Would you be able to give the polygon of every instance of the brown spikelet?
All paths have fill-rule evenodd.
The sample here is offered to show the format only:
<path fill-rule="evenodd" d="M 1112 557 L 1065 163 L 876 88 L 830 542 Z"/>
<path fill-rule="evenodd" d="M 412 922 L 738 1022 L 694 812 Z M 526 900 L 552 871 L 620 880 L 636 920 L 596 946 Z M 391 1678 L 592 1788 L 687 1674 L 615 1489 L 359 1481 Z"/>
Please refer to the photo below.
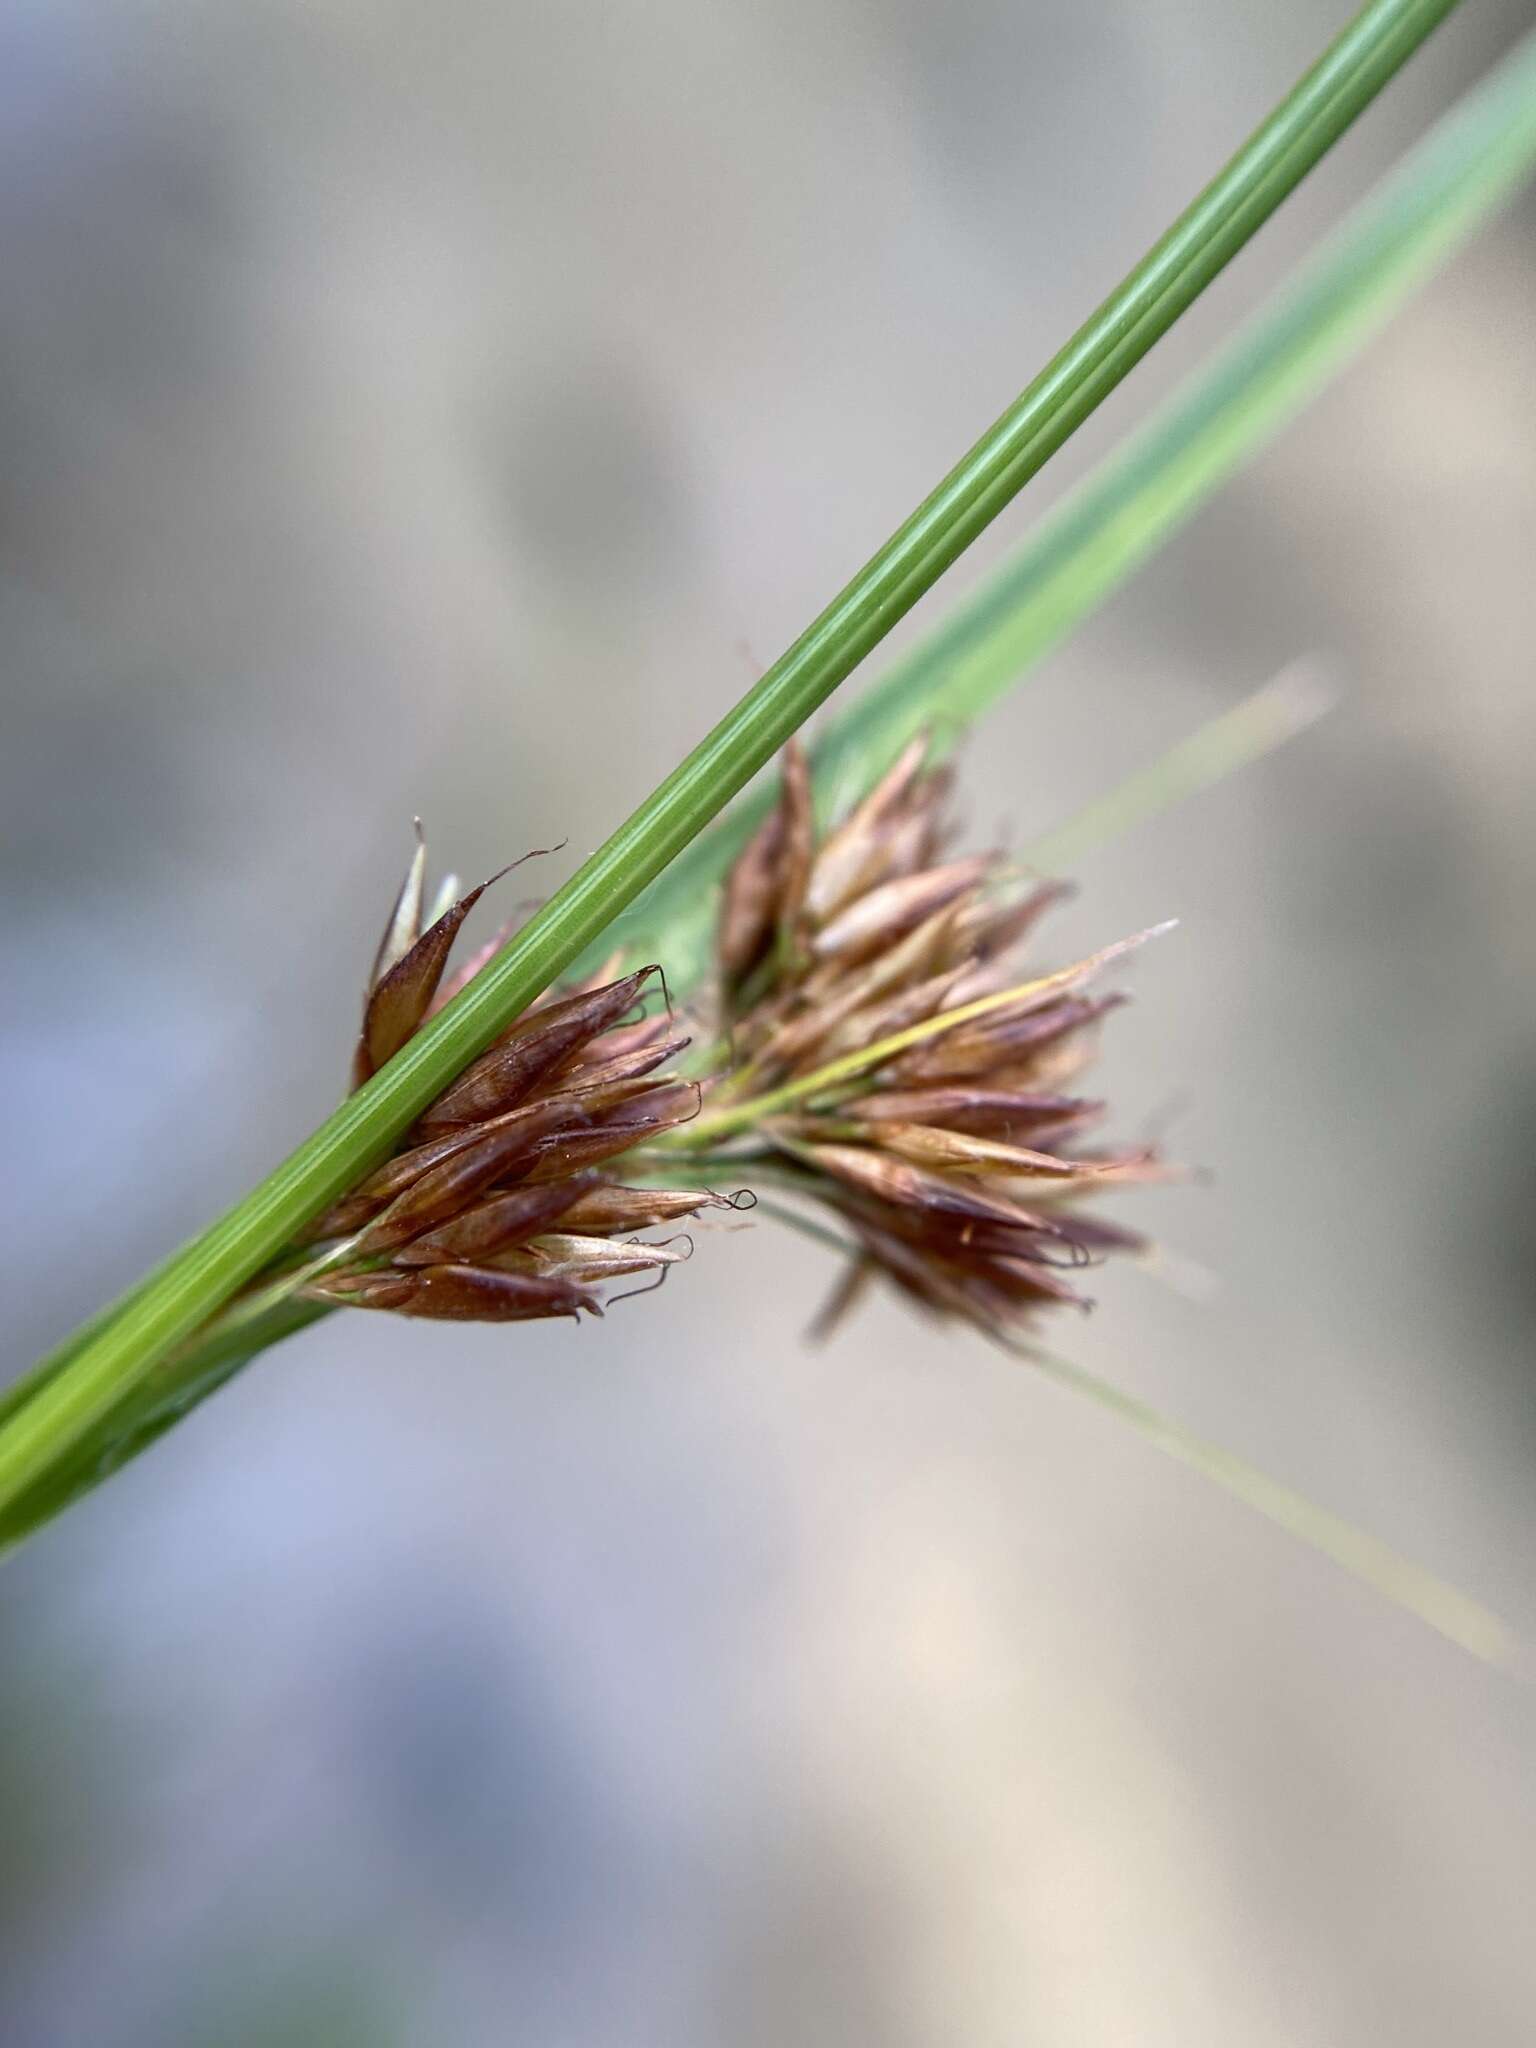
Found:
<path fill-rule="evenodd" d="M 1106 1105 L 1102 1101 L 1059 1094 L 1023 1092 L 966 1085 L 955 1085 L 918 1090 L 880 1092 L 861 1097 L 856 1106 L 860 1123 L 901 1122 L 944 1125 L 948 1128 L 996 1137 L 1008 1142 L 1022 1142 L 1026 1135 L 1079 1129 L 1101 1116 Z"/>
<path fill-rule="evenodd" d="M 630 1049 L 614 1051 L 609 1057 L 598 1059 L 582 1058 L 570 1071 L 567 1077 L 573 1088 L 584 1100 L 608 1094 L 621 1085 L 645 1078 L 686 1051 L 692 1042 L 689 1036 L 683 1035 L 646 1044 L 631 1045 Z M 596 1041 L 599 1047 L 610 1041 Z M 616 1040 L 622 1034 L 611 1034 Z"/>
<path fill-rule="evenodd" d="M 426 1229 L 439 1227 L 492 1186 L 521 1180 L 533 1170 L 543 1153 L 561 1137 L 586 1120 L 581 1109 L 568 1098 L 557 1096 L 505 1114 L 479 1130 L 473 1141 L 415 1178 L 375 1223 L 364 1232 L 360 1249 L 377 1253 L 405 1243 Z"/>
<path fill-rule="evenodd" d="M 463 1210 L 447 1222 L 397 1247 L 394 1263 L 403 1267 L 449 1262 L 475 1263 L 509 1250 L 563 1219 L 583 1193 L 588 1182 L 580 1175 L 547 1183 L 517 1186 Z"/>
<path fill-rule="evenodd" d="M 1105 1106 L 1069 1090 L 1090 1056 L 1098 1022 L 1124 998 L 1092 992 L 1093 980 L 1133 942 L 1124 942 L 1050 973 L 1025 975 L 1016 953 L 1069 888 L 1052 880 L 1018 889 L 996 853 L 956 858 L 946 852 L 949 774 L 924 768 L 926 741 L 919 736 L 866 797 L 814 847 L 804 880 L 789 852 L 788 789 L 803 764 L 785 764 L 785 797 L 728 876 L 720 930 L 722 996 L 747 1072 L 718 1098 L 727 1104 L 788 1090 L 800 1098 L 788 1113 L 765 1100 L 765 1119 L 741 1134 L 742 1115 L 728 1119 L 732 1143 L 774 1147 L 776 1181 L 836 1212 L 851 1242 L 849 1276 L 817 1323 L 818 1335 L 840 1323 L 877 1273 L 925 1310 L 1005 1335 L 1045 1306 L 1082 1301 L 1070 1274 L 1112 1251 L 1140 1249 L 1139 1236 L 1084 1214 L 1083 1200 L 1113 1186 L 1170 1176 L 1149 1153 L 1086 1153 L 1075 1145 Z M 793 947 L 769 942 L 791 897 L 796 903 Z"/>
<path fill-rule="evenodd" d="M 532 1179 L 545 1179 L 611 1159 L 691 1121 L 700 1113 L 698 1084 L 662 1084 L 614 1105 L 592 1118 L 589 1128 L 569 1129 L 552 1142 L 533 1169 Z"/>
<path fill-rule="evenodd" d="M 879 1128 L 874 1141 L 899 1157 L 935 1171 L 954 1170 L 966 1176 L 994 1178 L 1005 1174 L 1015 1185 L 1021 1179 L 1077 1185 L 1100 1170 L 1093 1165 L 935 1125 L 908 1123 L 886 1123 Z"/>
<path fill-rule="evenodd" d="M 807 892 L 807 909 L 818 925 L 825 924 L 862 887 L 881 860 L 881 836 L 887 824 L 909 797 L 928 747 L 925 737 L 914 739 L 869 795 L 829 834 L 816 857 Z"/>
<path fill-rule="evenodd" d="M 315 1298 L 346 1306 L 389 1310 L 412 1317 L 452 1320 L 518 1321 L 560 1316 L 576 1318 L 580 1310 L 601 1314 L 600 1302 L 591 1292 L 562 1277 L 509 1272 L 497 1268 L 457 1264 L 440 1264 L 417 1268 L 407 1272 L 344 1273 L 319 1279 L 306 1290 Z"/>
<path fill-rule="evenodd" d="M 717 941 L 718 965 L 724 991 L 731 992 L 743 981 L 765 951 L 774 927 L 778 898 L 779 857 L 783 839 L 783 809 L 777 806 L 760 826 L 734 864 L 724 891 Z"/>
<path fill-rule="evenodd" d="M 783 753 L 783 789 L 781 801 L 783 832 L 780 846 L 777 920 L 781 945 L 793 952 L 797 945 L 814 851 L 814 822 L 809 763 L 799 739 L 791 738 Z"/>
<path fill-rule="evenodd" d="M 889 880 L 853 900 L 831 923 L 816 932 L 811 947 L 818 959 L 860 960 L 922 923 L 931 914 L 966 894 L 984 878 L 995 857 L 980 854 L 958 862 Z"/>
<path fill-rule="evenodd" d="M 712 1191 L 639 1188 L 613 1184 L 598 1184 L 579 1196 L 563 1216 L 565 1226 L 593 1236 L 612 1231 L 637 1231 L 690 1218 L 711 1207 L 731 1209 L 734 1205 L 725 1197 Z"/>

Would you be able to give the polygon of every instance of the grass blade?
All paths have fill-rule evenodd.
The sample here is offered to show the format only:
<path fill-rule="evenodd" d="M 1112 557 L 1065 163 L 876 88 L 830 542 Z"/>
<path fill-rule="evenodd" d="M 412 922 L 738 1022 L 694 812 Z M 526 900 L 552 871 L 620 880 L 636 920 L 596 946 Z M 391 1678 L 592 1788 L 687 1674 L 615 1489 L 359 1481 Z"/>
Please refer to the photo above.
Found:
<path fill-rule="evenodd" d="M 1508 1669 L 1517 1662 L 1518 1643 L 1506 1623 L 1474 1599 L 1392 1550 L 1389 1546 L 1288 1487 L 1236 1455 L 1192 1433 L 1142 1401 L 1069 1360 L 1028 1346 L 1017 1354 L 1047 1376 L 1130 1424 L 1147 1442 L 1196 1471 L 1266 1519 L 1329 1558 L 1379 1594 L 1479 1660 Z"/>
<path fill-rule="evenodd" d="M 1149 1445 L 1183 1464 L 1310 1549 L 1326 1557 L 1389 1602 L 1480 1661 L 1525 1676 L 1530 1666 L 1522 1644 L 1508 1624 L 1484 1605 L 1353 1524 L 1079 1364 L 1029 1343 L 1004 1343 L 999 1348 L 1132 1427 Z M 850 1263 L 861 1258 L 860 1244 L 785 1201 L 766 1195 L 759 1198 L 759 1210 Z M 778 1176 L 772 1163 L 754 1168 L 754 1177 L 772 1184 Z M 739 1172 L 739 1162 L 723 1161 L 718 1172 L 728 1178 Z M 803 1196 L 804 1188 L 789 1182 L 790 1192 Z"/>
<path fill-rule="evenodd" d="M 1069 874 L 1084 854 L 1216 784 L 1305 731 L 1331 708 L 1334 700 L 1312 662 L 1290 664 L 1272 680 L 1095 799 L 1068 820 L 1025 845 L 1022 861 L 1043 874 Z"/>

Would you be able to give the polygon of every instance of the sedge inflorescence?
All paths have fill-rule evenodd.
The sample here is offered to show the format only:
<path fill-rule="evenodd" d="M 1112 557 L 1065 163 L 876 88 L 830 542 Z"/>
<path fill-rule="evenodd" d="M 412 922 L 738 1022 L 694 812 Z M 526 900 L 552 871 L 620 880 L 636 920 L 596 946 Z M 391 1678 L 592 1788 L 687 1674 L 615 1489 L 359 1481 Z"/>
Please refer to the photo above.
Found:
<path fill-rule="evenodd" d="M 556 993 L 525 1012 L 428 1107 L 396 1154 L 321 1218 L 310 1235 L 324 1247 L 303 1292 L 328 1303 L 441 1319 L 511 1321 L 602 1313 L 602 1284 L 662 1271 L 687 1255 L 688 1239 L 658 1242 L 638 1234 L 731 1201 L 713 1190 L 631 1185 L 612 1178 L 612 1162 L 697 1114 L 700 1086 L 665 1071 L 690 1040 L 676 1031 L 669 1008 L 643 1013 L 660 969 L 646 966 Z M 444 972 L 458 932 L 485 885 L 453 900 L 422 925 L 423 850 L 419 844 L 370 975 L 352 1080 L 358 1086 L 408 1041 L 424 1020 L 474 975 L 495 948 L 486 947 L 449 981 Z"/>
<path fill-rule="evenodd" d="M 928 767 L 918 738 L 865 798 L 826 831 L 817 827 L 807 760 L 796 742 L 785 751 L 779 799 L 732 866 L 723 889 L 716 948 L 716 1043 L 699 1078 L 682 1078 L 672 1064 L 690 1047 L 670 1008 L 649 1010 L 661 970 L 608 971 L 533 1004 L 435 1100 L 391 1158 L 324 1216 L 311 1234 L 322 1249 L 303 1291 L 326 1302 L 436 1318 L 511 1320 L 601 1312 L 603 1284 L 663 1270 L 692 1246 L 643 1234 L 751 1196 L 715 1191 L 722 1176 L 787 1192 L 833 1214 L 850 1263 L 820 1326 L 830 1328 L 877 1274 L 926 1310 L 1010 1337 L 1052 1303 L 1084 1304 L 1079 1270 L 1143 1239 L 1092 1211 L 1089 1199 L 1124 1183 L 1167 1177 L 1150 1149 L 1114 1150 L 1089 1142 L 1105 1104 L 1077 1091 L 1103 1018 L 1125 998 L 1094 992 L 1099 972 L 1137 939 L 1021 981 L 1018 954 L 1066 889 L 1053 881 L 1022 884 L 998 852 L 952 856 L 948 769 Z M 361 1084 L 491 957 L 494 943 L 446 979 L 454 939 L 482 889 L 445 900 L 424 922 L 420 845 L 371 972 L 353 1076 Z M 666 1184 L 679 1167 L 701 1186 Z"/>
<path fill-rule="evenodd" d="M 688 1135 L 702 1145 L 716 1132 L 733 1160 L 749 1145 L 774 1182 L 836 1214 L 851 1261 L 822 1325 L 834 1323 L 870 1278 L 881 1274 L 921 1308 L 1009 1336 L 1050 1303 L 1084 1303 L 1075 1272 L 1112 1251 L 1141 1249 L 1139 1236 L 1090 1212 L 1088 1199 L 1119 1185 L 1166 1176 L 1150 1149 L 1110 1150 L 1087 1142 L 1106 1105 L 1077 1091 L 1103 1018 L 1125 998 L 1092 992 L 1101 969 L 1138 941 L 1127 941 L 1059 970 L 1021 981 L 1017 954 L 1066 889 L 1053 881 L 1019 887 L 999 853 L 950 857 L 949 771 L 924 767 L 926 742 L 917 739 L 866 798 L 824 834 L 817 829 L 806 761 L 796 745 L 785 756 L 780 801 L 736 861 L 725 888 L 717 945 L 721 999 L 736 1063 Z"/>

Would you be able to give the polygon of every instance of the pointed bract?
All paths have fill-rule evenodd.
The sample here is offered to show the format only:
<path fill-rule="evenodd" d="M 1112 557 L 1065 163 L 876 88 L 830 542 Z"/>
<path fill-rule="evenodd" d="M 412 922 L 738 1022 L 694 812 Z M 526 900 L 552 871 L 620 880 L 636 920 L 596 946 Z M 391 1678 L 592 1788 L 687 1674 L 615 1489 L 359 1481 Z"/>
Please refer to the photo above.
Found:
<path fill-rule="evenodd" d="M 588 1169 L 696 1116 L 700 1089 L 663 1071 L 690 1043 L 665 1012 L 633 1018 L 660 970 L 652 964 L 619 976 L 611 965 L 605 974 L 538 999 L 430 1105 L 401 1149 L 331 1207 L 301 1240 L 332 1247 L 301 1292 L 322 1302 L 438 1319 L 512 1321 L 601 1310 L 598 1282 L 666 1268 L 685 1255 L 672 1244 L 616 1237 L 690 1214 L 720 1198 L 690 1190 L 628 1189 L 601 1180 Z M 457 932 L 487 884 L 450 900 L 422 932 L 426 850 L 419 843 L 374 962 L 354 1072 L 358 1084 L 398 1051 L 446 996 L 462 988 L 495 949 L 484 949 L 451 981 L 444 974 Z"/>
<path fill-rule="evenodd" d="M 362 1031 L 354 1064 L 354 1085 L 359 1085 L 396 1053 L 414 1033 L 427 1012 L 461 925 L 487 886 L 483 884 L 466 893 L 424 932 L 371 988 L 366 1005 Z"/>

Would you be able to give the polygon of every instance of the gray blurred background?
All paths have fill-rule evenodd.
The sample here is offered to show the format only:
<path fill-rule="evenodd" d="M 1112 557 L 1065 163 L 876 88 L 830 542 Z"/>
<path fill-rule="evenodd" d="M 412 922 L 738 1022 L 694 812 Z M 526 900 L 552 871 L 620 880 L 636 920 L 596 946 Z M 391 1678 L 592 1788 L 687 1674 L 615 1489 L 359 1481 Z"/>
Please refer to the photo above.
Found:
<path fill-rule="evenodd" d="M 243 1190 L 334 1103 L 366 963 L 419 810 L 441 861 L 472 877 L 566 834 L 549 887 L 666 771 L 1010 397 L 1308 60 L 1346 7 L 1187 0 L 666 0 L 497 7 L 483 0 L 17 0 L 0 19 L 0 582 L 8 1372 Z M 788 2043 L 970 2048 L 1528 2042 L 1536 1999 L 1531 1698 L 1026 1368 L 875 1306 L 828 1352 L 800 1341 L 827 1276 L 817 1250 L 767 1227 L 711 1235 L 663 1298 L 597 1329 L 435 1330 L 342 1316 L 267 1361 L 0 1573 L 0 1967 L 16 2043 L 633 2048 Z M 1062 947 L 1177 914 L 1110 1046 L 1127 1131 L 1161 1116 L 1213 1185 L 1143 1200 L 1139 1217 L 1220 1280 L 1208 1302 L 1120 1273 L 1061 1346 L 1480 1595 L 1536 1640 L 1531 1547 L 1536 755 L 1536 212 L 1528 197 L 1452 265 L 1378 346 L 999 712 L 968 756 L 967 803 L 979 828 L 1040 829 L 1304 652 L 1343 675 L 1344 708 L 1284 754 L 1089 860 Z M 1530 19 L 1528 5 L 1466 7 L 1239 264 L 924 610 L 930 620 L 1214 341 Z"/>

